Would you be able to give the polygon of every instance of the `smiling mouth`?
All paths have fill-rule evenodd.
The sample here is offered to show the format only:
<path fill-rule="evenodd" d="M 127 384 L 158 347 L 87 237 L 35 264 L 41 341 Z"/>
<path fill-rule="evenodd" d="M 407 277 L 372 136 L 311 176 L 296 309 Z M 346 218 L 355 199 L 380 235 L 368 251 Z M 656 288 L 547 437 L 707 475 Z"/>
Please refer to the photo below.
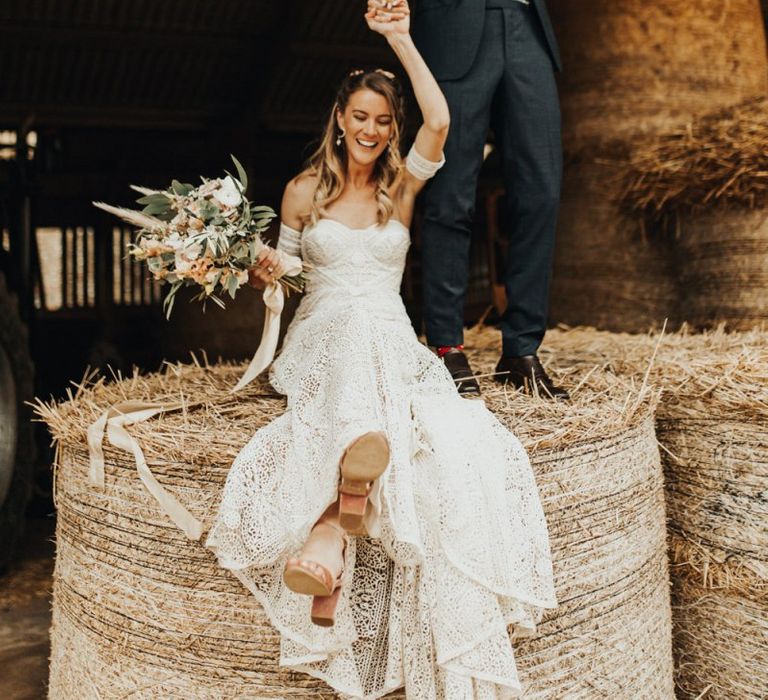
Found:
<path fill-rule="evenodd" d="M 362 140 L 356 137 L 356 142 L 363 147 L 372 150 L 377 146 L 377 142 L 373 141 Z"/>

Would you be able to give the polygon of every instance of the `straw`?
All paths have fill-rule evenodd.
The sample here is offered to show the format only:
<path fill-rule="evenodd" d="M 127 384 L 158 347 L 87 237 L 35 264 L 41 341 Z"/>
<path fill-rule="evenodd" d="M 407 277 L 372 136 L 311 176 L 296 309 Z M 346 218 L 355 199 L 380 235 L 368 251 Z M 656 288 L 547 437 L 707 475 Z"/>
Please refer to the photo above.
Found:
<path fill-rule="evenodd" d="M 678 211 L 697 211 L 714 206 L 725 206 L 752 209 L 764 208 L 768 202 L 768 98 L 762 96 L 698 117 L 679 129 L 633 144 L 623 196 L 625 208 L 659 217 Z"/>
<path fill-rule="evenodd" d="M 77 384 L 65 402 L 38 402 L 37 409 L 59 444 L 56 490 L 58 509 L 50 697 L 109 698 L 335 697 L 322 681 L 279 667 L 279 636 L 251 594 L 198 542 L 188 540 L 162 513 L 140 484 L 130 455 L 106 446 L 105 491 L 89 487 L 85 429 L 110 404 L 127 399 L 204 401 L 192 409 L 162 415 L 130 428 L 158 479 L 208 528 L 212 522 L 229 466 L 253 432 L 285 410 L 285 402 L 260 380 L 235 399 L 226 392 L 242 371 L 242 365 L 166 364 L 162 372 L 146 375 L 136 372 L 112 382 L 93 376 Z M 550 528 L 559 609 L 547 612 L 534 637 L 515 641 L 521 679 L 531 697 L 592 697 L 615 692 L 626 697 L 671 697 L 673 679 L 663 480 L 652 420 L 659 390 L 594 366 L 586 372 L 576 366 L 564 368 L 561 379 L 572 385 L 584 378 L 570 405 L 527 397 L 483 379 L 486 403 L 528 448 Z M 486 349 L 478 370 L 491 374 L 496 351 Z"/>
<path fill-rule="evenodd" d="M 764 698 L 768 689 L 768 666 L 765 647 L 768 636 L 768 333 L 764 328 L 730 333 L 722 325 L 703 333 L 692 333 L 686 325 L 679 333 L 611 333 L 586 327 L 553 329 L 547 333 L 541 355 L 557 375 L 573 379 L 593 373 L 596 366 L 636 382 L 642 377 L 663 391 L 656 413 L 656 430 L 664 464 L 675 636 L 676 680 L 679 697 L 729 698 Z M 486 328 L 474 330 L 474 341 L 499 349 L 498 331 Z"/>

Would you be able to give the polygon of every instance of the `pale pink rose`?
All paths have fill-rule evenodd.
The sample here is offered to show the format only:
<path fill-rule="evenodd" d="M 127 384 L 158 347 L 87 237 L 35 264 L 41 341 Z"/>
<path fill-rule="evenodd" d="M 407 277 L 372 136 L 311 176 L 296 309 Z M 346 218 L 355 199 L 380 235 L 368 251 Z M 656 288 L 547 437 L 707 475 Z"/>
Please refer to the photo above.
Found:
<path fill-rule="evenodd" d="M 173 231 L 164 242 L 171 250 L 179 250 L 183 248 L 186 244 L 186 240 L 180 236 L 180 235 L 177 231 Z"/>

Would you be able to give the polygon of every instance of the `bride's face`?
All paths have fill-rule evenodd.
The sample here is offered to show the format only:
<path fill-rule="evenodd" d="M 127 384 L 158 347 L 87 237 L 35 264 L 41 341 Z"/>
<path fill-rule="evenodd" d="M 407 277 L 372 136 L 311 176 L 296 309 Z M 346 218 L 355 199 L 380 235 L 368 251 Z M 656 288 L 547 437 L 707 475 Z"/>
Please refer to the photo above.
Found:
<path fill-rule="evenodd" d="M 393 116 L 387 99 L 382 95 L 369 89 L 360 89 L 350 95 L 347 105 L 343 113 L 337 112 L 338 127 L 346 132 L 344 140 L 350 159 L 361 165 L 371 165 L 383 153 L 386 148 L 393 129 Z"/>

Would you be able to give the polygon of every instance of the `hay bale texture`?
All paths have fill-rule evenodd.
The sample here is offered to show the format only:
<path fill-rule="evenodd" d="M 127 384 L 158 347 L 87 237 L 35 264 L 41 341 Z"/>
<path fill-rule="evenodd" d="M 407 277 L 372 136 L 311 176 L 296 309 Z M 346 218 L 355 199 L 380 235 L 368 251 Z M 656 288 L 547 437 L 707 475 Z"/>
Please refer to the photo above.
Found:
<path fill-rule="evenodd" d="M 690 121 L 695 115 L 766 93 L 768 76 L 763 25 L 758 0 L 706 1 L 666 0 L 663 4 L 633 0 L 613 0 L 609 2 L 549 2 L 550 12 L 562 53 L 563 73 L 557 77 L 562 108 L 563 146 L 566 155 L 551 290 L 551 319 L 571 325 L 591 325 L 615 331 L 641 332 L 668 316 L 672 327 L 691 317 L 679 302 L 678 277 L 667 240 L 643 236 L 641 221 L 621 208 L 622 183 L 616 183 L 614 176 L 626 174 L 628 150 L 638 138 L 651 140 Z"/>
<path fill-rule="evenodd" d="M 576 378 L 597 368 L 641 381 L 655 352 L 647 381 L 663 390 L 656 414 L 657 437 L 662 448 L 667 503 L 677 692 L 680 698 L 755 699 L 768 697 L 768 462 L 768 332 L 762 330 L 728 333 L 723 325 L 705 333 L 690 333 L 687 329 L 671 334 L 617 334 L 586 328 L 551 330 L 547 335 L 544 352 L 560 373 Z M 480 344 L 494 342 L 495 332 L 486 330 Z"/>
<path fill-rule="evenodd" d="M 623 211 L 633 213 L 658 245 L 673 245 L 669 263 L 674 265 L 680 302 L 674 312 L 697 328 L 710 328 L 726 321 L 728 328 L 746 330 L 768 320 L 768 98 L 760 97 L 694 120 L 680 128 L 636 144 L 627 164 L 628 173 L 621 198 Z"/>
<path fill-rule="evenodd" d="M 670 323 L 678 322 L 679 292 L 676 276 L 674 247 L 667 238 L 646 236 L 637 215 L 620 208 L 619 201 L 624 188 L 623 177 L 626 169 L 619 154 L 609 158 L 586 157 L 567 163 L 561 194 L 557 242 L 554 253 L 550 311 L 550 317 L 571 326 L 588 325 L 616 331 L 640 332 L 669 316 Z"/>
<path fill-rule="evenodd" d="M 335 697 L 322 681 L 277 667 L 279 639 L 254 597 L 198 542 L 188 539 L 159 510 L 138 479 L 132 457 L 105 444 L 106 487 L 103 493 L 89 486 L 86 428 L 108 406 L 123 399 L 188 400 L 188 407 L 130 427 L 157 478 L 208 528 L 213 520 L 226 474 L 235 456 L 253 432 L 284 410 L 284 402 L 263 383 L 252 385 L 235 398 L 227 394 L 243 367 L 169 364 L 159 374 L 83 382 L 66 402 L 37 405 L 58 444 L 55 485 L 57 511 L 57 558 L 54 579 L 50 698 L 114 698 Z M 530 451 L 550 529 L 559 608 L 546 614 L 533 638 L 515 641 L 521 680 L 530 698 L 614 696 L 618 697 L 673 698 L 671 628 L 662 472 L 652 423 L 658 392 L 596 368 L 579 387 L 569 407 L 485 385 L 487 403 Z M 481 366 L 490 373 L 496 354 L 488 349 Z"/>

